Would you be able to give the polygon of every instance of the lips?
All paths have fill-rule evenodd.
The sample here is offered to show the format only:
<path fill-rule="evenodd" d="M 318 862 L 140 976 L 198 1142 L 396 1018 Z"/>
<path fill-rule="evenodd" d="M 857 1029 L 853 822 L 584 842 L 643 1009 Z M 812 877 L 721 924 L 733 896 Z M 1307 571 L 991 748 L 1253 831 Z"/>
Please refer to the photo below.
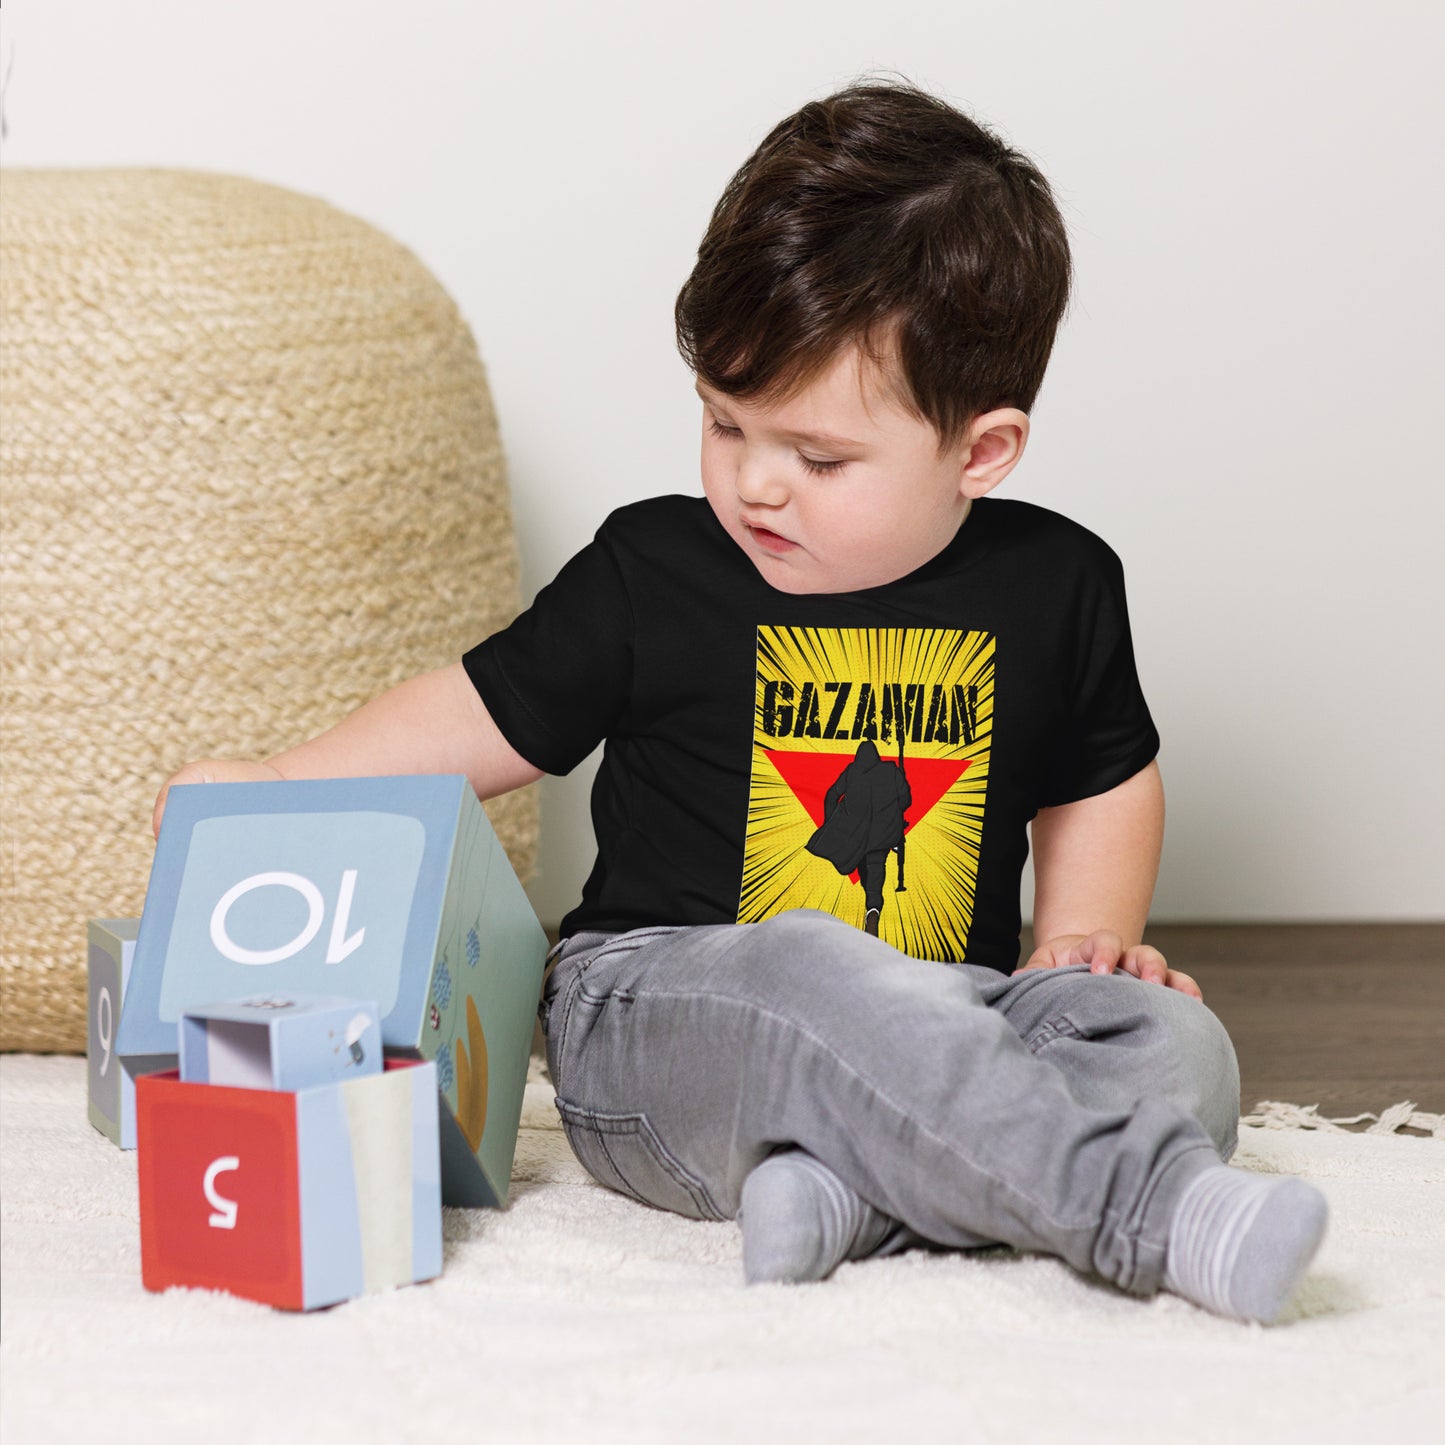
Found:
<path fill-rule="evenodd" d="M 764 550 L 774 555 L 782 555 L 797 549 L 798 544 L 780 535 L 765 527 L 743 520 L 743 524 L 754 541 Z"/>

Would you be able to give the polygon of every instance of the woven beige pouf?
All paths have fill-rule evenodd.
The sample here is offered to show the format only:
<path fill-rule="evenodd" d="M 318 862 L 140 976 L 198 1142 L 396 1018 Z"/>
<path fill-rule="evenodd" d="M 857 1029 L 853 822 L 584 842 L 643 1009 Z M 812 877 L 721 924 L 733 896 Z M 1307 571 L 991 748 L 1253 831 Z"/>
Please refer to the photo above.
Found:
<path fill-rule="evenodd" d="M 159 785 L 182 762 L 204 755 L 263 757 L 313 735 L 392 683 L 452 661 L 518 610 L 517 560 L 504 463 L 486 377 L 471 335 L 450 298 L 412 253 L 373 228 L 313 198 L 234 176 L 154 170 L 0 172 L 0 610 L 0 729 L 4 899 L 0 1049 L 84 1050 L 86 919 L 139 915 L 151 865 L 150 812 Z M 532 789 L 487 806 L 515 866 L 527 878 L 535 860 L 537 809 Z"/>

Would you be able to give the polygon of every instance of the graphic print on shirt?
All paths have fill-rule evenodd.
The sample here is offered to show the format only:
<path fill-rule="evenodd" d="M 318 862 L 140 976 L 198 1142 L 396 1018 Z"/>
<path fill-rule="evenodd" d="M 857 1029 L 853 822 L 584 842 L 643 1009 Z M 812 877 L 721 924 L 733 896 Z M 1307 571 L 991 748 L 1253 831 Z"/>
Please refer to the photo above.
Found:
<path fill-rule="evenodd" d="M 751 783 L 738 922 L 756 922 L 793 907 L 819 908 L 878 935 L 914 957 L 963 960 L 973 915 L 992 735 L 995 639 L 990 633 L 949 629 L 839 629 L 774 626 L 758 628 Z"/>

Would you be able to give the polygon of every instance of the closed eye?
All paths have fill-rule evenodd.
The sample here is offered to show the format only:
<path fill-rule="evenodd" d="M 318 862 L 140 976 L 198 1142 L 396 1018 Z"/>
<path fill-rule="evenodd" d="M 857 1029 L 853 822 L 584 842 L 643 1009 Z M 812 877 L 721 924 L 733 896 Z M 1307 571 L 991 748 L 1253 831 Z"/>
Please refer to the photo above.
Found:
<path fill-rule="evenodd" d="M 807 471 L 816 474 L 824 474 L 836 472 L 847 465 L 846 460 L 817 461 L 798 452 L 798 457 Z M 714 435 L 724 439 L 733 439 L 742 435 L 739 428 L 723 426 L 715 419 L 711 419 L 709 429 Z"/>

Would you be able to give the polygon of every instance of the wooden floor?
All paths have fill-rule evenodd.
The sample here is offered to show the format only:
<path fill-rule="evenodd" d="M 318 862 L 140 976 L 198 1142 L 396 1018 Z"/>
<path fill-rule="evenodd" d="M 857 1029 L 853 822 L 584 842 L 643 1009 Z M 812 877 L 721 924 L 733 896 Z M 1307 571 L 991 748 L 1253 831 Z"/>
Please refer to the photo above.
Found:
<path fill-rule="evenodd" d="M 1320 1115 L 1335 1118 L 1382 1110 L 1404 1100 L 1432 1113 L 1445 1112 L 1445 924 L 1151 924 L 1144 939 L 1162 952 L 1171 966 L 1191 975 L 1231 1035 L 1241 1065 L 1241 1108 L 1248 1114 L 1262 1099 L 1317 1106 Z M 1020 961 L 1026 960 L 1034 945 L 1026 927 Z"/>
<path fill-rule="evenodd" d="M 1240 1064 L 1242 1110 L 1248 1114 L 1261 1099 L 1319 1106 L 1319 1114 L 1333 1118 L 1381 1110 L 1406 1099 L 1428 1112 L 1445 1112 L 1445 924 L 1241 924 L 1237 925 L 1150 925 L 1143 940 L 1163 953 L 1170 966 L 1191 975 L 1232 1037 Z M 1033 948 L 1026 929 L 1021 962 Z"/>

